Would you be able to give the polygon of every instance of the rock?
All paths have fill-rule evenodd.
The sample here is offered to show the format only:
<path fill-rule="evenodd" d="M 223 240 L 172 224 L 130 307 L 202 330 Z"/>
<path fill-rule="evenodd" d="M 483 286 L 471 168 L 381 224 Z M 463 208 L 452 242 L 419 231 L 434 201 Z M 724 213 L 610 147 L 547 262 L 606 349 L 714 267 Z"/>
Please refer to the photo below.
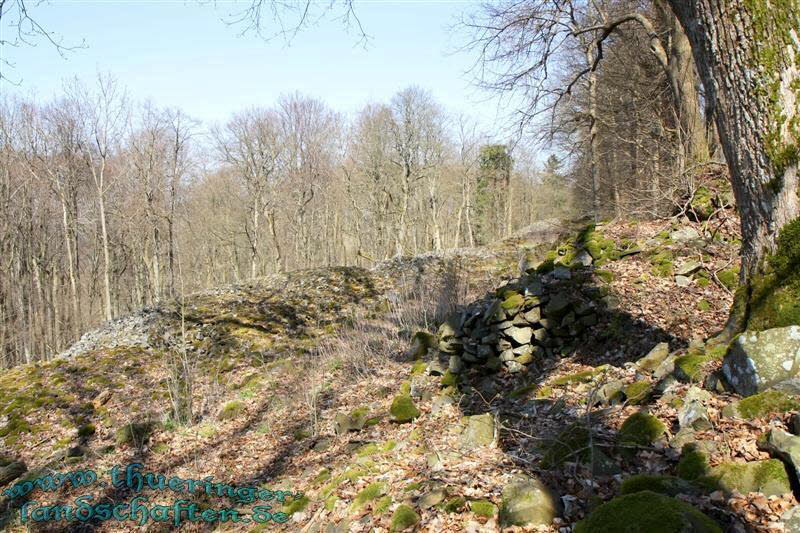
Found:
<path fill-rule="evenodd" d="M 784 522 L 784 531 L 787 533 L 800 533 L 800 505 L 798 505 L 785 512 L 781 517 Z"/>
<path fill-rule="evenodd" d="M 737 491 L 743 494 L 751 492 L 760 492 L 767 496 L 787 494 L 791 492 L 790 482 L 782 462 L 776 459 L 767 460 L 744 463 L 723 463 L 710 469 L 710 474 L 716 481 L 720 488 L 728 492 Z"/>
<path fill-rule="evenodd" d="M 800 413 L 793 413 L 790 418 L 789 425 L 790 430 L 792 434 L 796 435 L 800 435 Z"/>
<path fill-rule="evenodd" d="M 423 509 L 426 509 L 434 506 L 442 502 L 445 498 L 447 494 L 446 489 L 435 489 L 423 495 L 418 502 L 418 506 Z"/>
<path fill-rule="evenodd" d="M 422 331 L 417 331 L 412 338 L 412 345 L 408 353 L 408 355 L 414 359 L 420 359 L 427 355 L 428 348 L 437 348 L 440 344 L 436 336 L 430 333 Z"/>
<path fill-rule="evenodd" d="M 443 375 L 445 371 L 438 359 L 429 363 L 427 369 L 428 374 L 434 376 Z M 451 361 L 453 356 L 450 357 Z M 454 357 L 458 358 L 457 356 Z"/>
<path fill-rule="evenodd" d="M 0 487 L 5 486 L 21 476 L 27 471 L 27 467 L 24 462 L 18 461 L 14 461 L 0 468 Z"/>
<path fill-rule="evenodd" d="M 592 256 L 585 250 L 581 250 L 575 257 L 572 264 L 580 265 L 586 267 L 591 266 L 593 262 Z"/>
<path fill-rule="evenodd" d="M 406 504 L 401 504 L 394 512 L 391 519 L 390 531 L 393 532 L 400 531 L 404 531 L 411 528 L 420 521 L 420 516 L 416 513 L 412 507 Z"/>
<path fill-rule="evenodd" d="M 516 327 L 512 327 L 507 329 L 505 333 L 518 344 L 521 345 L 529 344 L 532 337 L 533 331 L 530 327 L 522 328 Z"/>
<path fill-rule="evenodd" d="M 636 368 L 641 372 L 649 374 L 653 372 L 669 355 L 669 346 L 667 342 L 663 342 L 658 344 L 648 352 L 649 353 L 636 362 Z"/>
<path fill-rule="evenodd" d="M 702 265 L 697 261 L 691 260 L 684 263 L 679 267 L 677 269 L 675 274 L 683 276 L 688 276 L 700 269 Z"/>
<path fill-rule="evenodd" d="M 800 475 L 800 437 L 795 436 L 779 428 L 774 428 L 768 432 L 765 439 L 763 440 L 762 445 L 772 456 L 781 460 L 786 464 L 791 466 L 794 470 L 795 476 Z"/>
<path fill-rule="evenodd" d="M 648 382 L 642 381 L 632 383 L 625 387 L 623 391 L 625 396 L 627 399 L 627 403 L 631 405 L 641 405 L 647 402 L 650 398 L 653 386 Z"/>
<path fill-rule="evenodd" d="M 555 279 L 563 280 L 567 280 L 571 279 L 572 275 L 570 270 L 568 267 L 561 265 L 556 265 L 553 270 L 552 274 Z"/>
<path fill-rule="evenodd" d="M 438 395 L 433 398 L 431 408 L 431 412 L 434 414 L 438 413 L 445 407 L 449 405 L 454 405 L 455 401 L 452 396 L 448 395 Z"/>
<path fill-rule="evenodd" d="M 571 303 L 571 299 L 567 293 L 562 291 L 563 292 L 558 292 L 553 295 L 547 304 L 544 309 L 544 314 L 549 318 L 555 319 L 557 320 L 561 318 L 567 313 Z"/>
<path fill-rule="evenodd" d="M 515 355 L 512 350 L 508 349 L 510 350 L 505 350 L 501 353 L 499 357 L 501 361 L 505 362 L 514 360 L 516 356 Z"/>
<path fill-rule="evenodd" d="M 692 494 L 698 491 L 692 484 L 685 480 L 678 477 L 663 475 L 638 474 L 624 480 L 619 488 L 622 495 L 631 494 L 647 490 L 669 496 L 676 496 L 679 494 Z"/>
<path fill-rule="evenodd" d="M 664 434 L 666 430 L 666 426 L 654 416 L 643 412 L 637 412 L 628 417 L 624 422 L 619 431 L 620 440 L 622 444 L 649 446 Z"/>
<path fill-rule="evenodd" d="M 555 517 L 559 515 L 560 509 L 560 501 L 552 491 L 538 479 L 521 475 L 514 477 L 510 483 L 503 488 L 500 509 L 500 521 L 505 526 L 550 525 Z"/>
<path fill-rule="evenodd" d="M 463 367 L 461 358 L 457 356 L 451 356 L 449 359 L 448 369 L 450 373 L 457 374 L 462 371 Z"/>
<path fill-rule="evenodd" d="M 678 410 L 678 419 L 681 429 L 691 429 L 699 431 L 707 430 L 713 427 L 709 418 L 705 404 L 710 398 L 710 393 L 697 387 L 691 387 L 684 395 L 684 403 Z"/>
<path fill-rule="evenodd" d="M 537 323 L 541 318 L 541 311 L 539 307 L 535 307 L 530 310 L 524 313 L 523 315 L 526 321 L 531 324 Z"/>
<path fill-rule="evenodd" d="M 623 389 L 625 384 L 620 380 L 614 380 L 603 385 L 597 392 L 596 401 L 603 405 L 613 405 L 621 403 L 624 399 Z"/>
<path fill-rule="evenodd" d="M 663 360 L 653 372 L 653 377 L 660 380 L 665 378 L 670 375 L 674 372 L 675 365 L 676 355 L 670 355 Z"/>
<path fill-rule="evenodd" d="M 687 287 L 691 285 L 691 279 L 685 276 L 681 275 L 677 275 L 676 277 L 675 275 L 675 282 L 677 286 L 682 287 Z"/>
<path fill-rule="evenodd" d="M 800 326 L 794 325 L 786 327 L 771 329 L 759 332 L 746 331 L 735 339 L 723 361 L 722 371 L 728 383 L 735 391 L 743 396 L 750 396 L 771 388 L 776 388 L 800 394 Z"/>
<path fill-rule="evenodd" d="M 645 490 L 617 497 L 598 507 L 586 518 L 575 525 L 574 533 L 606 533 L 628 531 L 671 533 L 722 533 L 722 529 L 714 521 L 691 505 L 678 499 L 651 491 Z"/>
<path fill-rule="evenodd" d="M 390 409 L 391 420 L 398 423 L 404 423 L 409 422 L 421 415 L 420 411 L 416 408 L 410 395 L 406 394 L 401 394 L 394 399 Z"/>
<path fill-rule="evenodd" d="M 526 368 L 522 364 L 516 361 L 509 361 L 505 363 L 506 368 L 509 373 L 517 373 L 521 372 Z"/>
<path fill-rule="evenodd" d="M 669 446 L 676 450 L 681 450 L 686 444 L 690 444 L 696 441 L 695 432 L 692 428 L 682 428 L 669 440 Z"/>
<path fill-rule="evenodd" d="M 497 436 L 497 432 L 494 417 L 489 413 L 484 414 L 464 417 L 462 421 L 465 425 L 460 438 L 461 447 L 465 449 L 473 449 L 485 446 L 494 446 Z"/>
<path fill-rule="evenodd" d="M 445 321 L 440 325 L 437 332 L 440 340 L 447 340 L 454 337 L 459 336 L 460 330 L 465 319 L 465 315 L 457 312 L 449 315 Z"/>
<path fill-rule="evenodd" d="M 688 226 L 671 231 L 669 236 L 671 240 L 679 243 L 683 243 L 699 239 L 700 237 L 699 233 L 693 228 Z"/>

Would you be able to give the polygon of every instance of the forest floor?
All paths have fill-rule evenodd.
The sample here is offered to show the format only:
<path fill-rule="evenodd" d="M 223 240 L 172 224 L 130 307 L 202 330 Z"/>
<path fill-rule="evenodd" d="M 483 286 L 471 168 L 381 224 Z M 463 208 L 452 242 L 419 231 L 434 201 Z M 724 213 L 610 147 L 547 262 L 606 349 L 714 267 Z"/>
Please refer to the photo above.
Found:
<path fill-rule="evenodd" d="M 144 495 L 150 507 L 189 498 L 202 509 L 234 508 L 247 517 L 260 504 L 289 515 L 287 524 L 184 522 L 180 529 L 188 531 L 385 531 L 398 528 L 406 505 L 418 531 L 568 531 L 593 508 L 619 494 L 621 482 L 634 474 L 674 474 L 681 452 L 678 418 L 681 397 L 702 383 L 693 376 L 661 391 L 654 376 L 641 373 L 635 362 L 663 341 L 675 355 L 688 353 L 723 327 L 732 298 L 731 274 L 737 265 L 736 220 L 711 224 L 672 219 L 637 223 L 618 221 L 598 226 L 604 237 L 634 252 L 598 267 L 591 277 L 612 307 L 571 346 L 517 373 L 466 369 L 454 394 L 444 396 L 434 350 L 418 352 L 412 338 L 417 331 L 435 332 L 447 316 L 519 276 L 521 263 L 535 265 L 582 227 L 578 222 L 564 227 L 542 224 L 497 245 L 391 260 L 372 269 L 336 268 L 294 272 L 186 297 L 89 337 L 68 357 L 12 369 L 0 377 L 0 402 L 4 464 L 23 460 L 28 473 L 4 486 L 53 474 L 93 470 L 99 481 L 75 488 L 65 481 L 56 491 L 37 488 L 26 497 L 3 498 L 7 531 L 131 531 L 137 524 L 112 520 L 23 522 L 22 515 L 46 504 L 73 505 L 79 496 L 91 496 L 90 504 L 119 504 Z M 756 442 L 770 423 L 788 424 L 787 413 L 748 419 L 722 416 L 723 408 L 738 398 L 707 383 L 709 428 L 698 430 L 693 438 L 708 442 L 709 464 L 766 459 Z M 782 531 L 781 515 L 797 503 L 792 492 L 770 496 L 716 490 L 678 495 L 731 531 Z M 110 483 L 112 467 L 140 463 L 141 470 L 185 480 L 212 477 L 214 482 L 273 490 L 271 502 L 249 502 L 245 490 L 232 497 L 147 489 L 141 493 Z M 497 510 L 502 507 L 503 489 L 520 473 L 540 479 L 558 495 L 561 506 L 552 525 L 504 526 Z M 565 429 L 588 420 L 595 440 L 607 453 L 605 469 L 570 456 L 546 469 L 542 460 Z M 651 445 L 626 449 L 613 444 L 625 418 L 644 408 L 667 428 Z M 464 416 L 491 413 L 499 433 L 490 445 L 466 449 L 463 445 Z M 646 397 L 603 406 L 592 400 L 605 383 L 646 383 Z M 395 423 L 388 414 L 400 391 L 409 391 L 419 412 L 411 423 Z M 148 520 L 141 530 L 164 531 L 178 529 L 169 521 Z M 708 357 L 699 364 L 702 376 L 709 376 L 721 362 Z M 678 285 L 675 274 L 692 262 L 698 262 Z M 360 429 L 335 431 L 356 418 Z M 672 238 L 688 231 L 699 237 L 688 241 Z"/>

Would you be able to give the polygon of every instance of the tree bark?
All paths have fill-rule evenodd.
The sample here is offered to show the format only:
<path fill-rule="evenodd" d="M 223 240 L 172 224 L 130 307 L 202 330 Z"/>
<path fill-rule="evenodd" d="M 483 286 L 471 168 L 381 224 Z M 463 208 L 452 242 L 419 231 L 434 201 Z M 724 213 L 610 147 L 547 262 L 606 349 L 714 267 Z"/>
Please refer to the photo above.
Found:
<path fill-rule="evenodd" d="M 777 131 L 779 144 L 797 147 L 797 138 L 793 139 L 790 126 L 792 117 L 797 117 L 797 90 L 791 87 L 800 79 L 797 11 L 800 7 L 796 0 L 791 0 L 771 7 L 754 5 L 763 13 L 754 12 L 748 0 L 668 0 L 689 38 L 697 67 L 706 90 L 706 97 L 711 100 L 723 150 L 730 170 L 730 176 L 740 216 L 743 241 L 740 281 L 746 288 L 750 279 L 763 272 L 765 258 L 775 251 L 778 231 L 800 214 L 797 192 L 798 185 L 796 156 L 785 161 L 777 160 L 774 136 Z M 746 327 L 746 310 L 743 318 L 731 316 L 726 331 L 730 333 Z M 767 48 L 774 53 L 772 65 L 765 65 L 758 60 Z M 776 119 L 772 109 L 771 99 L 777 99 L 784 115 Z"/>

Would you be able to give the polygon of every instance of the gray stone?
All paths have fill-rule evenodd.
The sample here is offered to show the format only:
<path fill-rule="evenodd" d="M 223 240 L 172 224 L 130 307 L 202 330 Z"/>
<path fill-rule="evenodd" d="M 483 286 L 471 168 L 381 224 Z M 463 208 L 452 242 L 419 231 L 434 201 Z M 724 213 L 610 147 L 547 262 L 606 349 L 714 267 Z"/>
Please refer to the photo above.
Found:
<path fill-rule="evenodd" d="M 793 413 L 790 418 L 789 423 L 789 428 L 791 432 L 795 435 L 800 435 L 800 413 Z"/>
<path fill-rule="evenodd" d="M 661 379 L 673 373 L 675 365 L 676 355 L 670 355 L 663 360 L 653 372 L 653 376 L 657 379 Z"/>
<path fill-rule="evenodd" d="M 683 276 L 688 276 L 700 269 L 702 265 L 697 261 L 691 260 L 684 263 L 676 269 L 676 274 Z"/>
<path fill-rule="evenodd" d="M 702 401 L 696 397 L 687 397 L 682 405 L 678 410 L 678 418 L 679 424 L 682 429 L 691 429 L 701 431 L 711 429 L 713 427 L 709 418 L 707 409 Z"/>
<path fill-rule="evenodd" d="M 437 360 L 429 362 L 427 369 L 429 375 L 435 376 L 444 375 L 444 370 L 441 363 Z M 457 356 L 451 356 L 451 360 L 454 357 L 458 358 Z"/>
<path fill-rule="evenodd" d="M 505 333 L 518 344 L 522 345 L 529 344 L 533 333 L 533 331 L 530 327 L 522 328 L 517 327 L 513 327 L 506 330 Z"/>
<path fill-rule="evenodd" d="M 669 446 L 674 449 L 679 451 L 682 450 L 685 445 L 691 443 L 696 442 L 695 431 L 690 428 L 682 428 L 669 440 Z"/>
<path fill-rule="evenodd" d="M 710 468 L 710 475 L 718 479 L 719 486 L 727 492 L 737 491 L 743 494 L 751 492 L 762 492 L 765 496 L 782 495 L 792 492 L 788 477 L 781 462 L 775 459 L 742 463 L 724 463 Z"/>
<path fill-rule="evenodd" d="M 482 344 L 478 346 L 477 353 L 478 359 L 485 359 L 490 356 L 494 353 L 492 346 L 486 344 Z"/>
<path fill-rule="evenodd" d="M 560 515 L 560 500 L 553 491 L 538 479 L 520 475 L 514 477 L 510 483 L 503 488 L 500 510 L 500 519 L 503 526 L 519 525 L 517 526 L 550 525 L 555 517 Z"/>
<path fill-rule="evenodd" d="M 463 418 L 464 428 L 460 437 L 460 444 L 463 449 L 473 449 L 485 446 L 493 447 L 496 442 L 497 432 L 494 418 L 489 412 L 481 415 L 468 416 Z"/>
<path fill-rule="evenodd" d="M 692 241 L 700 238 L 699 233 L 693 227 L 685 227 L 674 230 L 670 233 L 670 239 L 676 242 L 681 243 Z"/>
<path fill-rule="evenodd" d="M 439 413 L 445 407 L 454 404 L 455 400 L 451 395 L 438 395 L 433 398 L 431 408 L 431 413 L 435 414 Z"/>
<path fill-rule="evenodd" d="M 504 363 L 508 372 L 512 373 L 516 373 L 520 372 L 524 370 L 524 366 L 520 363 L 516 361 L 509 361 Z"/>
<path fill-rule="evenodd" d="M 622 403 L 624 396 L 622 391 L 624 387 L 624 383 L 620 380 L 615 380 L 604 384 L 600 388 L 597 393 L 596 399 L 597 403 L 604 405 L 613 405 Z"/>
<path fill-rule="evenodd" d="M 795 325 L 787 327 L 771 329 L 759 332 L 747 331 L 736 338 L 723 361 L 722 371 L 727 382 L 735 391 L 743 396 L 750 396 L 774 388 L 793 394 L 800 394 L 800 339 L 800 326 Z"/>
<path fill-rule="evenodd" d="M 677 286 L 682 287 L 687 287 L 691 285 L 691 279 L 685 276 L 681 275 L 677 275 L 676 277 L 675 275 L 675 282 Z"/>
<path fill-rule="evenodd" d="M 541 311 L 539 307 L 535 307 L 530 310 L 524 313 L 524 317 L 528 322 L 532 324 L 538 322 L 541 318 Z"/>
<path fill-rule="evenodd" d="M 567 280 L 571 279 L 571 272 L 569 268 L 565 266 L 561 265 L 556 265 L 553 270 L 552 274 L 555 279 L 563 280 Z"/>
<path fill-rule="evenodd" d="M 573 264 L 581 265 L 585 267 L 592 265 L 593 259 L 591 255 L 585 250 L 581 250 L 575 257 Z"/>
<path fill-rule="evenodd" d="M 527 284 L 524 291 L 524 296 L 536 296 L 534 297 L 542 296 L 543 292 L 544 292 L 542 283 L 540 278 L 536 277 L 531 279 Z"/>
<path fill-rule="evenodd" d="M 653 372 L 669 355 L 669 346 L 667 342 L 663 342 L 658 344 L 648 352 L 648 354 L 641 358 L 636 363 L 636 367 L 638 371 L 648 374 Z"/>
<path fill-rule="evenodd" d="M 24 474 L 27 470 L 25 463 L 20 461 L 13 461 L 6 465 L 7 466 L 0 467 L 0 487 L 10 483 Z"/>
<path fill-rule="evenodd" d="M 767 436 L 763 444 L 764 448 L 773 456 L 781 460 L 787 465 L 791 465 L 794 470 L 795 476 L 800 475 L 800 437 L 795 436 L 779 428 L 774 428 L 767 433 Z"/>
<path fill-rule="evenodd" d="M 531 344 L 527 344 L 514 348 L 511 350 L 514 356 L 519 356 L 530 355 L 534 353 L 534 348 Z"/>
<path fill-rule="evenodd" d="M 435 489 L 423 495 L 418 502 L 419 508 L 426 509 L 432 507 L 442 502 L 445 498 L 447 494 L 444 489 Z"/>
<path fill-rule="evenodd" d="M 511 361 L 515 359 L 515 355 L 512 350 L 506 350 L 501 353 L 499 357 L 501 361 L 505 362 L 506 361 Z"/>
<path fill-rule="evenodd" d="M 556 292 L 544 308 L 544 313 L 548 318 L 561 319 L 567 312 L 572 302 L 570 296 L 565 292 Z"/>
<path fill-rule="evenodd" d="M 449 360 L 448 370 L 453 374 L 457 374 L 461 372 L 463 368 L 463 365 L 460 357 L 456 356 L 451 356 Z"/>
<path fill-rule="evenodd" d="M 784 529 L 785 533 L 800 533 L 800 504 L 790 509 L 784 513 L 781 517 L 784 522 Z"/>

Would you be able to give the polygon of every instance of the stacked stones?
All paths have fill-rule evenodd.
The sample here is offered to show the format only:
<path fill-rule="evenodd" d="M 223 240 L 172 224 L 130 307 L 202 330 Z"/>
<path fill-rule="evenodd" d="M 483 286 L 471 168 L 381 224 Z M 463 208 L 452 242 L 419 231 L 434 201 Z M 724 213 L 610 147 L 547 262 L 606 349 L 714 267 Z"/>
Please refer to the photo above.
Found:
<path fill-rule="evenodd" d="M 503 367 L 510 372 L 520 372 L 528 365 L 552 354 L 554 350 L 568 344 L 588 327 L 595 325 L 598 320 L 595 303 L 582 287 L 581 276 L 570 276 L 568 280 L 554 272 L 542 275 L 531 269 L 525 276 L 498 289 L 494 294 L 472 304 L 465 310 L 452 315 L 439 328 L 439 350 L 450 356 L 449 371 L 457 374 L 466 366 L 482 365 L 495 371 Z"/>

